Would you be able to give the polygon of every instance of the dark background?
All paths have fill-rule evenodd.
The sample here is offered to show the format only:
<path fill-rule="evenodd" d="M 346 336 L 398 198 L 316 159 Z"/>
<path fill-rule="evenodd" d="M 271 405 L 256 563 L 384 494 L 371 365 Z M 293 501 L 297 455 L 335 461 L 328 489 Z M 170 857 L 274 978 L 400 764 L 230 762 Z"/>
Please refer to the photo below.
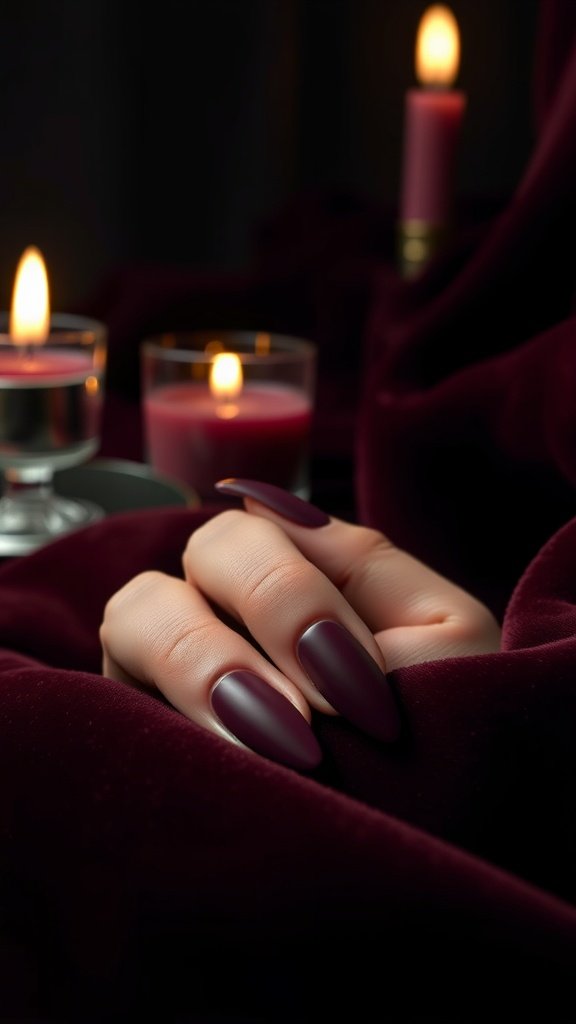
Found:
<path fill-rule="evenodd" d="M 342 189 L 394 210 L 399 189 L 404 91 L 413 84 L 413 49 L 418 21 L 427 4 L 417 0 L 168 0 L 158 4 L 65 0 L 55 3 L 30 2 L 0 4 L 0 306 L 8 308 L 16 264 L 26 245 L 39 245 L 48 264 L 54 310 L 71 308 L 93 291 L 104 274 L 123 263 L 154 262 L 227 269 L 248 266 L 256 227 L 294 195 L 312 190 Z M 461 28 L 462 60 L 458 84 L 469 95 L 462 135 L 458 184 L 460 197 L 504 201 L 513 190 L 532 146 L 531 78 L 538 0 L 454 0 L 452 7 Z"/>

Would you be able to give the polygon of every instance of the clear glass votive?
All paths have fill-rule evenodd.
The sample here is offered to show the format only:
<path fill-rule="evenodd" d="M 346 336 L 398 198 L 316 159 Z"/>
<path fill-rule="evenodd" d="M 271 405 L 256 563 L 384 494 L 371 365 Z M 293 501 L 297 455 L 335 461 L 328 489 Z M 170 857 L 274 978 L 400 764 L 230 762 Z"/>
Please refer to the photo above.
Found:
<path fill-rule="evenodd" d="M 0 470 L 2 485 L 0 504 L 0 555 L 24 554 L 56 537 L 101 518 L 104 510 L 92 502 L 61 497 L 53 489 L 54 472 L 88 461 L 97 452 L 100 440 L 107 339 L 107 330 L 104 324 L 86 317 L 55 313 L 51 315 L 49 336 L 43 344 L 16 344 L 9 335 L 9 315 L 3 312 L 0 316 Z"/>
<path fill-rule="evenodd" d="M 318 350 L 312 341 L 274 333 L 225 330 L 212 330 L 162 335 L 144 340 L 141 346 L 142 400 L 147 461 L 159 473 L 191 487 L 204 503 L 214 504 L 221 500 L 214 488 L 216 481 L 229 477 L 252 478 L 275 484 L 305 499 L 310 497 L 309 464 Z"/>

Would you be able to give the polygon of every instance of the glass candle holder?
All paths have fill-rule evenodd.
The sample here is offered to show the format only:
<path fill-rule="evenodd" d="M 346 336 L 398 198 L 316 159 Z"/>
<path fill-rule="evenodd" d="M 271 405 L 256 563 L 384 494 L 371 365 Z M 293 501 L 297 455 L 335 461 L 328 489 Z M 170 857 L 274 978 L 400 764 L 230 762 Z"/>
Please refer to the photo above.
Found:
<path fill-rule="evenodd" d="M 107 331 L 103 323 L 84 317 L 56 313 L 51 316 L 49 338 L 41 345 L 14 344 L 8 332 L 9 316 L 3 312 L 0 316 L 0 468 L 3 494 L 0 500 L 0 556 L 24 554 L 63 534 L 101 518 L 105 514 L 95 503 L 58 496 L 53 489 L 53 472 L 87 461 L 99 449 L 106 354 Z"/>
<path fill-rule="evenodd" d="M 147 460 L 157 472 L 191 487 L 205 504 L 221 501 L 213 486 L 218 480 L 230 477 L 254 478 L 275 484 L 305 499 L 310 496 L 309 461 L 318 350 L 312 341 L 272 333 L 224 330 L 168 334 L 144 340 L 141 347 L 142 396 Z"/>

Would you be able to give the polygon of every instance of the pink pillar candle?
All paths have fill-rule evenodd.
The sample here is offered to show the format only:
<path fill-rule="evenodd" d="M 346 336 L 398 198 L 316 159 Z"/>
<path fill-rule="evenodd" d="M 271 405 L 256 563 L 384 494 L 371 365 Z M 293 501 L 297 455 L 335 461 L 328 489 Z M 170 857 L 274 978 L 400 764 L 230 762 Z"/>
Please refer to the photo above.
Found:
<path fill-rule="evenodd" d="M 405 113 L 403 167 L 400 208 L 400 220 L 402 224 L 418 225 L 441 231 L 451 222 L 453 214 L 456 154 L 466 102 L 466 95 L 453 87 L 460 61 L 460 35 L 457 22 L 451 9 L 443 4 L 432 4 L 424 11 L 418 26 L 415 49 L 415 69 L 420 88 L 411 88 L 405 96 Z"/>
<path fill-rule="evenodd" d="M 416 221 L 437 226 L 447 225 L 452 219 L 454 195 L 455 165 L 462 121 L 466 103 L 465 94 L 459 90 L 414 88 L 407 92 L 405 102 L 405 125 L 401 206 L 401 222 Z"/>

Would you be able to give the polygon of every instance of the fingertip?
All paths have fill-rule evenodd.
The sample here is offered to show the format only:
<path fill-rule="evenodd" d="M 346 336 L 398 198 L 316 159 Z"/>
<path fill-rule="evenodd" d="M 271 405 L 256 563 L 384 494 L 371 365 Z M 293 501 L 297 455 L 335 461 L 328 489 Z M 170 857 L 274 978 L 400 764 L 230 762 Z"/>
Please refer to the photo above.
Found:
<path fill-rule="evenodd" d="M 235 478 L 227 478 L 216 483 L 215 488 L 219 493 L 242 498 L 251 498 L 255 500 L 277 514 L 295 524 L 313 529 L 320 528 L 329 524 L 331 520 L 329 515 L 321 509 L 290 492 L 266 482 Z"/>
<path fill-rule="evenodd" d="M 311 727 L 295 706 L 277 690 L 253 672 L 243 669 L 228 672 L 215 683 L 210 699 L 212 708 L 219 721 L 236 737 L 257 753 L 301 771 L 308 772 L 318 767 L 322 759 L 322 751 Z"/>

